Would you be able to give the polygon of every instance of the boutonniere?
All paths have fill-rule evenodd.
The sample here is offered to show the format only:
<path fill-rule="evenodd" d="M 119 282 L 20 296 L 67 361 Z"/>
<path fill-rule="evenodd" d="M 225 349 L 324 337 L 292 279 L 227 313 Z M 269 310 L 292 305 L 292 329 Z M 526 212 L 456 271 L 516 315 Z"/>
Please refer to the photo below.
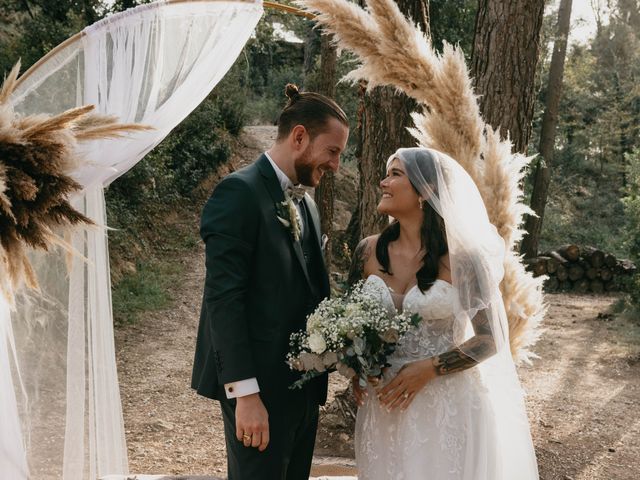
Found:
<path fill-rule="evenodd" d="M 297 209 L 291 197 L 285 192 L 285 200 L 275 204 L 277 217 L 281 224 L 290 231 L 292 237 L 296 242 L 300 240 L 301 232 L 301 227 Z"/>

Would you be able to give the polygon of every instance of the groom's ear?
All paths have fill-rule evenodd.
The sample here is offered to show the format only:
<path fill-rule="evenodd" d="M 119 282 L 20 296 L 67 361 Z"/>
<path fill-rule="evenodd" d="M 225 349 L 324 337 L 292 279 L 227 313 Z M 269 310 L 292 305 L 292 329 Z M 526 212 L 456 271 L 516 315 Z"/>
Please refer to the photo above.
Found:
<path fill-rule="evenodd" d="M 290 140 L 291 148 L 295 151 L 301 151 L 305 150 L 310 140 L 310 136 L 308 130 L 302 125 L 296 125 L 291 131 L 290 136 Z"/>

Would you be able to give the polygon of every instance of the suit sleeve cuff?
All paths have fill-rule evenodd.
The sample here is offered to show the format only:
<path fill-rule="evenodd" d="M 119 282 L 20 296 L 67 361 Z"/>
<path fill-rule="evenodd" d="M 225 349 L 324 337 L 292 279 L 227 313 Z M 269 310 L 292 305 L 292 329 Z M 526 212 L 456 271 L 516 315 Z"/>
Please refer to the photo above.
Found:
<path fill-rule="evenodd" d="M 241 397 L 257 393 L 260 391 L 258 384 L 256 377 L 225 384 L 225 389 L 226 397 L 229 399 Z"/>

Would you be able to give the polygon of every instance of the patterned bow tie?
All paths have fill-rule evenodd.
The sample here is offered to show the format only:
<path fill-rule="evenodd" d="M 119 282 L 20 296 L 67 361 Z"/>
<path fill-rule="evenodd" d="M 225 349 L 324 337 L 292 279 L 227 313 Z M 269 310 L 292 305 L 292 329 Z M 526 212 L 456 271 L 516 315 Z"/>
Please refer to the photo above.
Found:
<path fill-rule="evenodd" d="M 287 193 L 289 197 L 297 201 L 299 201 L 303 199 L 306 192 L 305 188 L 303 186 L 299 185 L 294 185 L 296 186 L 289 186 L 287 189 Z"/>

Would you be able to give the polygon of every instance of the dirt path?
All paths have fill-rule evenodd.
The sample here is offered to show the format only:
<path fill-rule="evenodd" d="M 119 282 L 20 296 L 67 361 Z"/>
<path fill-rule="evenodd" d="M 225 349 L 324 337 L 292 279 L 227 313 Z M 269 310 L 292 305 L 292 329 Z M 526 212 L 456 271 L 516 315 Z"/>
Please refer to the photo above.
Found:
<path fill-rule="evenodd" d="M 535 350 L 540 357 L 531 368 L 521 369 L 521 377 L 528 396 L 527 403 L 542 479 L 579 480 L 631 480 L 640 478 L 640 329 L 637 322 L 606 314 L 616 297 L 602 297 L 567 295 L 547 296 L 551 307 L 545 322 L 546 331 Z"/>
<path fill-rule="evenodd" d="M 528 393 L 527 403 L 542 480 L 635 480 L 640 478 L 640 326 L 630 320 L 606 314 L 616 298 L 555 294 L 547 296 L 550 308 L 545 324 L 546 331 L 536 347 L 536 353 L 541 357 L 533 366 L 520 369 L 521 378 Z M 199 250 L 179 260 L 185 267 L 185 274 L 174 290 L 174 304 L 170 309 L 147 314 L 134 325 L 120 327 L 116 333 L 117 357 L 131 472 L 152 474 L 204 474 L 222 476 L 226 474 L 223 428 L 219 408 L 215 402 L 197 396 L 189 387 L 204 272 L 203 253 Z M 354 474 L 352 437 L 349 432 L 334 427 L 330 412 L 324 412 L 316 449 L 315 474 Z M 252 160 L 273 134 L 273 127 L 254 127 L 245 139 L 241 156 Z M 341 388 L 345 382 L 333 374 L 330 395 Z M 337 456 L 346 457 L 341 461 L 335 461 Z"/>

